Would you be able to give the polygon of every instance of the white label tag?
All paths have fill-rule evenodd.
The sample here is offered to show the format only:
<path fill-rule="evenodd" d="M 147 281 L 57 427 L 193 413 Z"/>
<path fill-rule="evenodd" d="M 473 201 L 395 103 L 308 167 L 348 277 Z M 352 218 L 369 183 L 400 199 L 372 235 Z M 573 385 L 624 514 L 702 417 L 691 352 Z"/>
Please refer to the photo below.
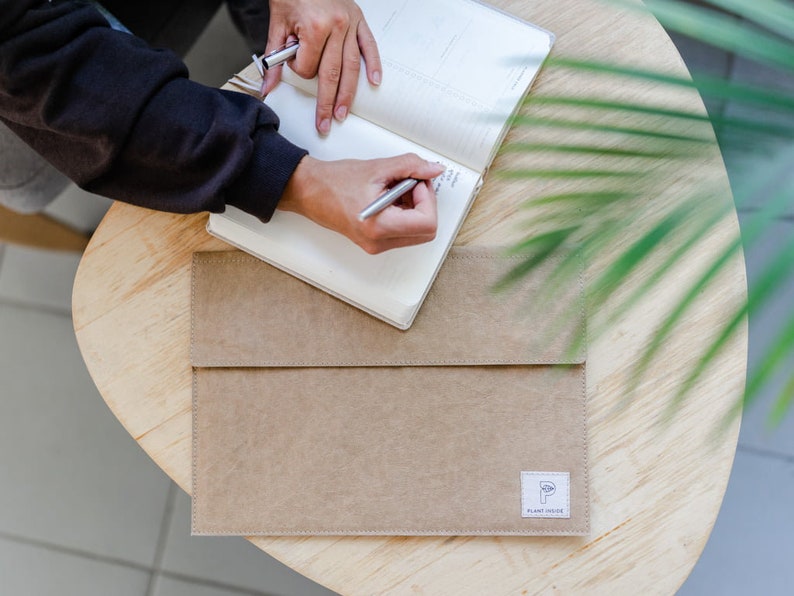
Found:
<path fill-rule="evenodd" d="M 570 518 L 570 474 L 566 472 L 521 471 L 521 488 L 522 518 Z"/>

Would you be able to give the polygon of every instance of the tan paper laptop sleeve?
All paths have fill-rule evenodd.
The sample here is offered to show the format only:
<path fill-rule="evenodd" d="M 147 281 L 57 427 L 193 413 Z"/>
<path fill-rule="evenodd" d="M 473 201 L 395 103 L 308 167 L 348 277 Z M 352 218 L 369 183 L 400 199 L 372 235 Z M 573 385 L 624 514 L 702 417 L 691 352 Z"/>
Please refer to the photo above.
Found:
<path fill-rule="evenodd" d="M 571 334 L 582 332 L 584 321 L 580 282 L 558 290 L 551 299 L 543 293 L 546 265 L 508 291 L 493 293 L 493 283 L 515 262 L 493 249 L 453 248 L 411 329 L 402 332 L 242 252 L 198 253 L 193 257 L 192 360 L 194 371 L 192 533 L 210 535 L 576 535 L 589 531 L 585 399 L 585 354 L 567 351 Z"/>

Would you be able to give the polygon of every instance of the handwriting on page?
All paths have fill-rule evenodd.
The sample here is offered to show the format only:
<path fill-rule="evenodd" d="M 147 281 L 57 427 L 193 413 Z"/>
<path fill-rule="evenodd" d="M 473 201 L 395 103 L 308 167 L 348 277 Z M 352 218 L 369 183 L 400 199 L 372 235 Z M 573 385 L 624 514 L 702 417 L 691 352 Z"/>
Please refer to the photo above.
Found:
<path fill-rule="evenodd" d="M 455 189 L 462 173 L 460 169 L 453 166 L 447 165 L 447 169 L 439 176 L 434 181 L 433 186 L 434 190 L 437 195 L 441 194 L 443 195 L 447 192 L 446 189 L 451 191 Z"/>

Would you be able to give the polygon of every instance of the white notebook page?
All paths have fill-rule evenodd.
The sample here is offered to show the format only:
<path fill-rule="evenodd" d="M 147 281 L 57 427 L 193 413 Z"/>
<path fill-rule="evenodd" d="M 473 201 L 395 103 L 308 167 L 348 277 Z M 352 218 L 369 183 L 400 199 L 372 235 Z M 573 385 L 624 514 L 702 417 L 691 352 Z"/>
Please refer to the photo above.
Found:
<path fill-rule="evenodd" d="M 299 215 L 277 210 L 270 223 L 264 225 L 256 218 L 229 206 L 224 214 L 210 216 L 210 230 L 238 246 L 283 269 L 340 297 L 346 297 L 373 313 L 380 312 L 389 319 L 404 321 L 422 300 L 470 206 L 472 198 L 481 181 L 479 174 L 353 115 L 341 124 L 336 124 L 328 137 L 319 136 L 314 127 L 315 97 L 288 85 L 281 85 L 267 97 L 267 104 L 282 115 L 280 131 L 291 141 L 308 149 L 318 159 L 369 158 L 415 152 L 427 159 L 447 164 L 447 171 L 435 181 L 438 206 L 439 224 L 436 239 L 428 243 L 370 255 L 343 236 L 319 226 Z"/>
<path fill-rule="evenodd" d="M 553 38 L 548 32 L 476 2 L 465 0 L 398 0 L 391 2 L 380 0 L 359 0 L 359 4 L 377 41 L 383 65 L 383 81 L 379 88 L 370 86 L 363 70 L 352 110 L 359 115 L 480 172 L 486 169 L 503 136 L 505 124 L 536 75 L 550 48 Z M 305 81 L 285 67 L 284 80 L 316 95 L 316 80 Z"/>

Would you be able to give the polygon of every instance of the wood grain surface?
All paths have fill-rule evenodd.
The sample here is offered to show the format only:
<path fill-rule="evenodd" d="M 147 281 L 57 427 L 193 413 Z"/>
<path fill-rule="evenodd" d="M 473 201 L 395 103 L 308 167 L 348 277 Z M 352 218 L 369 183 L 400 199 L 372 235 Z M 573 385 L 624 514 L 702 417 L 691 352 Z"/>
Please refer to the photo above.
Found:
<path fill-rule="evenodd" d="M 717 282 L 704 290 L 666 343 L 630 402 L 625 401 L 628 373 L 669 307 L 684 288 L 739 232 L 725 170 L 715 141 L 712 149 L 678 169 L 661 192 L 644 203 L 649 215 L 707 181 L 722 188 L 731 214 L 673 269 L 662 286 L 622 316 L 590 345 L 587 369 L 591 519 L 592 533 L 586 537 L 523 538 L 445 537 L 434 538 L 356 537 L 255 538 L 253 543 L 306 576 L 342 594 L 398 594 L 673 593 L 687 577 L 703 549 L 719 510 L 733 460 L 739 427 L 738 418 L 715 440 L 710 432 L 744 391 L 747 332 L 745 325 L 702 377 L 670 421 L 665 418 L 666 408 L 697 354 L 746 295 L 744 262 L 740 253 L 728 263 Z M 189 358 L 191 256 L 196 251 L 230 249 L 205 233 L 206 214 L 188 216 L 159 213 L 116 203 L 96 231 L 80 265 L 73 293 L 73 316 L 78 343 L 93 379 L 113 413 L 155 462 L 188 493 L 191 486 L 191 370 Z M 497 5 L 558 35 L 553 55 L 592 58 L 686 75 L 686 68 L 667 35 L 650 15 L 587 0 L 501 0 Z M 499 154 L 456 243 L 473 245 L 502 245 L 532 231 L 532 222 L 523 221 L 519 204 L 529 197 L 581 188 L 587 182 L 546 179 L 512 180 L 493 175 L 493 171 L 520 165 L 521 155 Z M 551 95 L 600 93 L 627 101 L 665 103 L 703 112 L 702 100 L 691 91 L 672 91 L 650 82 L 622 82 L 551 67 L 540 74 L 532 93 Z M 507 141 L 562 141 L 566 132 L 524 127 L 511 131 Z M 623 291 L 629 291 L 650 274 L 642 266 Z M 608 316 L 615 303 L 608 299 L 592 316 Z M 590 166 L 592 157 L 573 156 L 568 163 Z M 537 112 L 552 116 L 558 107 L 540 106 Z M 588 265 L 595 272 L 605 264 L 597 261 Z M 552 163 L 555 156 L 539 157 Z"/>

